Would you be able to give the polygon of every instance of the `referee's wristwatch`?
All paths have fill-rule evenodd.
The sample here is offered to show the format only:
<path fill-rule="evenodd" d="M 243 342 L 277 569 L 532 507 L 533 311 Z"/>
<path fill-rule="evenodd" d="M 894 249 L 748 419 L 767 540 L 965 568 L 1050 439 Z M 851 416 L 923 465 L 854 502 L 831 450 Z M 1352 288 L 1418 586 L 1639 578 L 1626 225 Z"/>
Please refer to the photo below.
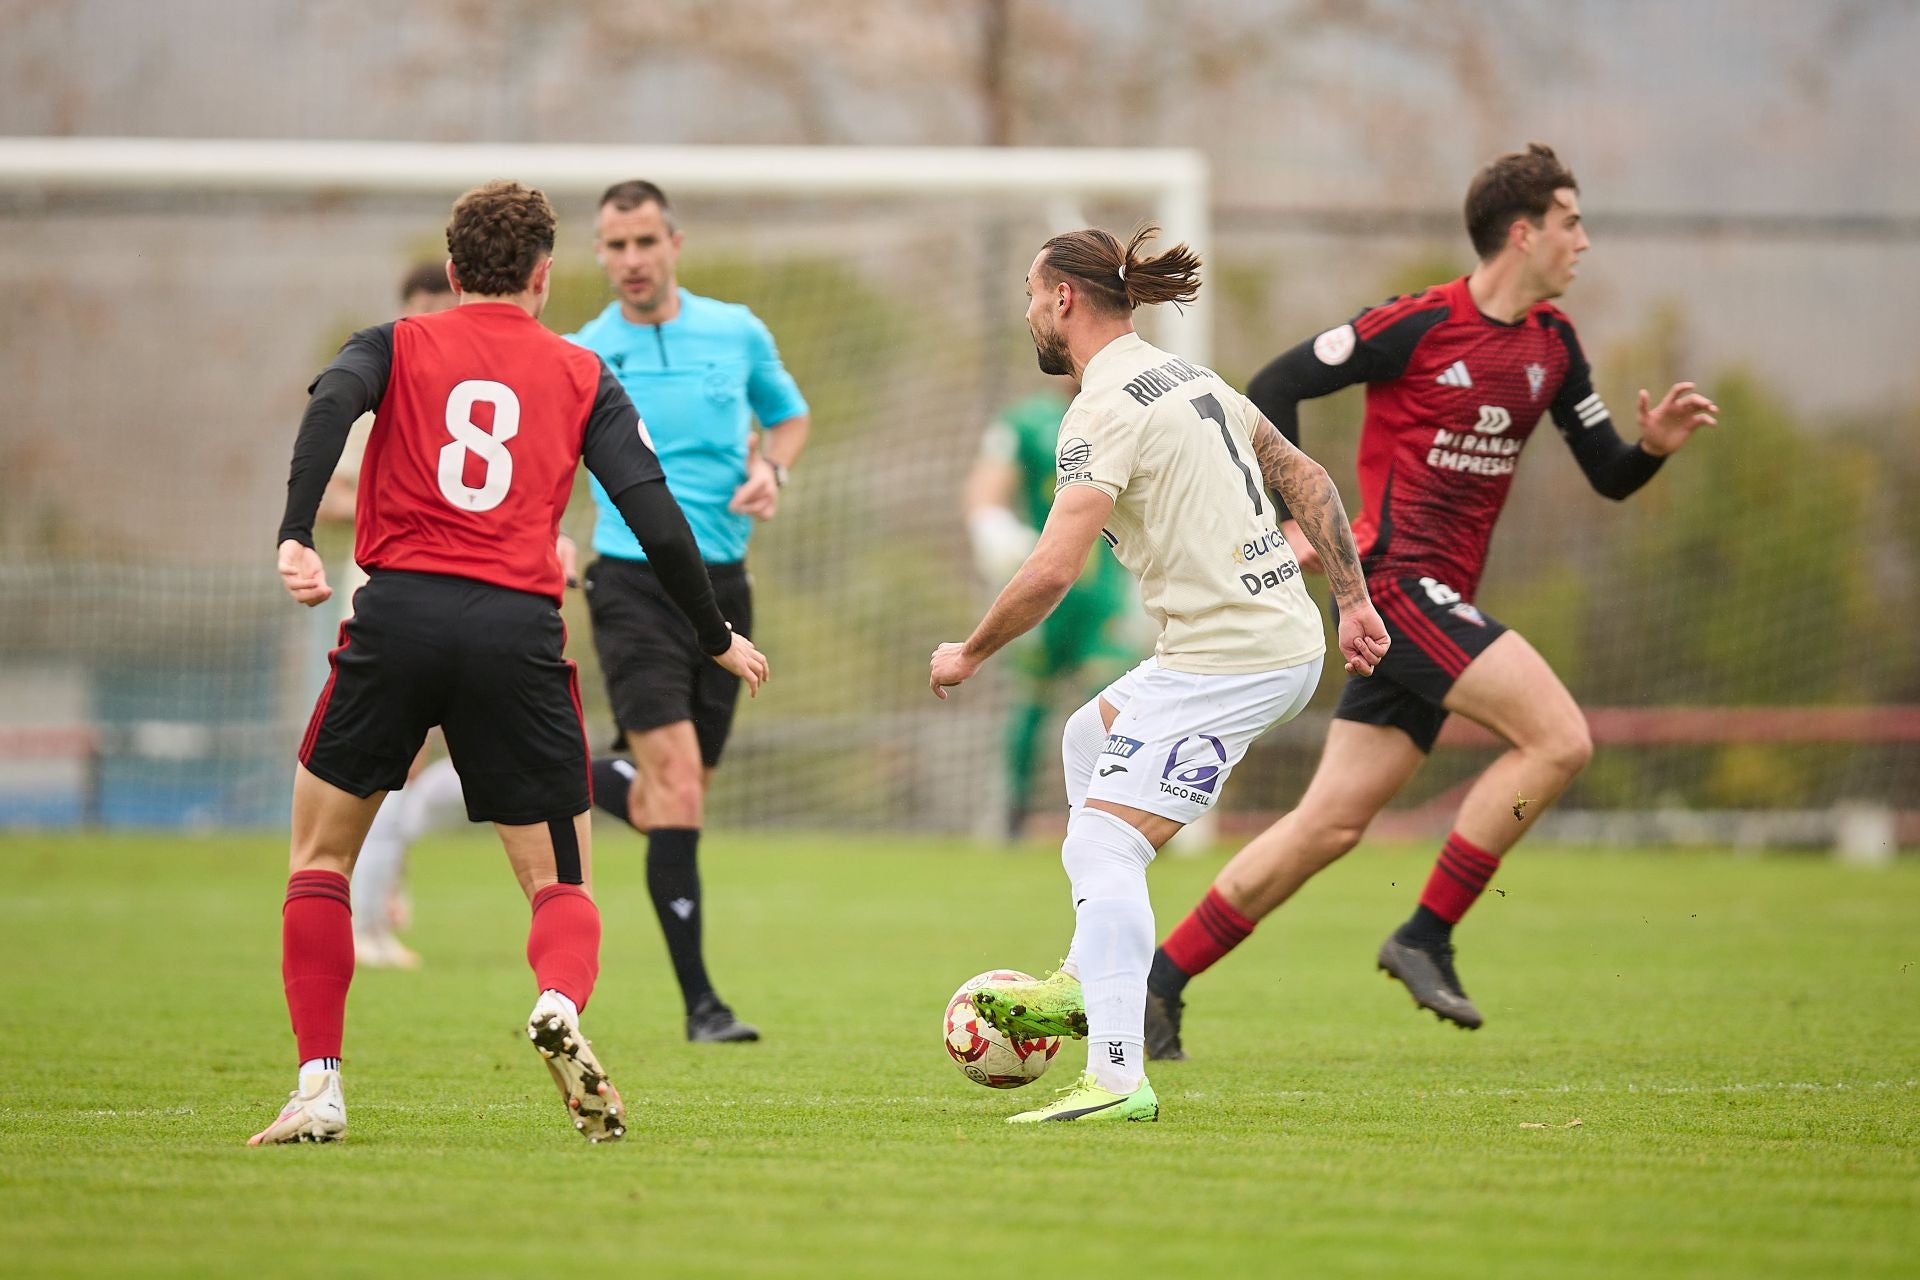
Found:
<path fill-rule="evenodd" d="M 762 455 L 762 459 L 771 469 L 777 488 L 784 488 L 789 480 L 789 471 L 787 467 L 772 459 Z"/>

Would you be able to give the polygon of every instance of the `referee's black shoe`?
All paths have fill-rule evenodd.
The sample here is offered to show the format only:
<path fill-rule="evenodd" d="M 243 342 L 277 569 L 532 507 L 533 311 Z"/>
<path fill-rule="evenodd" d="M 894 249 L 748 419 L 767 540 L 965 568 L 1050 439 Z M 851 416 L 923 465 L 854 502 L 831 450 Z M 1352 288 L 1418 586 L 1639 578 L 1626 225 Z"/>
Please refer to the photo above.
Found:
<path fill-rule="evenodd" d="M 1483 1023 L 1482 1015 L 1461 987 L 1453 966 L 1454 949 L 1450 943 L 1413 942 L 1396 932 L 1383 943 L 1378 954 L 1378 967 L 1406 987 L 1416 1004 L 1431 1011 L 1439 1018 L 1469 1030 L 1479 1028 Z"/>
<path fill-rule="evenodd" d="M 1184 1004 L 1178 996 L 1164 996 L 1149 989 L 1146 998 L 1144 1044 L 1148 1060 L 1186 1060 L 1188 1056 L 1181 1047 L 1180 1030 Z"/>
<path fill-rule="evenodd" d="M 686 1017 L 686 1037 L 689 1042 L 702 1043 L 750 1042 L 760 1039 L 756 1028 L 739 1020 L 728 1005 L 721 1001 L 716 993 L 709 992 L 696 1000 L 693 1008 Z"/>

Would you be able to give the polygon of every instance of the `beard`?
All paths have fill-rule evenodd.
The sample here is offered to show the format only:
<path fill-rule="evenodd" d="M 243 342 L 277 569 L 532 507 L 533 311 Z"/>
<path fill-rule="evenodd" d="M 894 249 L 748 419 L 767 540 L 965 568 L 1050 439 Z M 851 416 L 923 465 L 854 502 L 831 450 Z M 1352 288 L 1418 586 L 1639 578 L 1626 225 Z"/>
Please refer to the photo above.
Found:
<path fill-rule="evenodd" d="M 1042 373 L 1050 375 L 1067 375 L 1072 373 L 1071 357 L 1067 345 L 1057 332 L 1047 335 L 1044 339 L 1037 331 L 1032 335 L 1035 343 L 1038 366 Z"/>

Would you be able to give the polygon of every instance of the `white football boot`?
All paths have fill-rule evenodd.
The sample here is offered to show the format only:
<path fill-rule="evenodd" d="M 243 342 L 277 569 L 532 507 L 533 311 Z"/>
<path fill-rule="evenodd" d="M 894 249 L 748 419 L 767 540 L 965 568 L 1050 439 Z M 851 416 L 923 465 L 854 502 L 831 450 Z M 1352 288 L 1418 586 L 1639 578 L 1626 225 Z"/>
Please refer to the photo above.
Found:
<path fill-rule="evenodd" d="M 249 1146 L 299 1142 L 332 1142 L 345 1136 L 347 1123 L 340 1073 L 335 1069 L 301 1074 L 299 1087 L 290 1094 L 289 1101 L 269 1126 L 249 1139 Z"/>
<path fill-rule="evenodd" d="M 545 1062 L 570 1110 L 575 1128 L 593 1143 L 618 1140 L 625 1134 L 624 1108 L 618 1093 L 593 1054 L 591 1045 L 579 1031 L 577 1017 L 555 991 L 542 992 L 528 1020 L 528 1036 Z"/>

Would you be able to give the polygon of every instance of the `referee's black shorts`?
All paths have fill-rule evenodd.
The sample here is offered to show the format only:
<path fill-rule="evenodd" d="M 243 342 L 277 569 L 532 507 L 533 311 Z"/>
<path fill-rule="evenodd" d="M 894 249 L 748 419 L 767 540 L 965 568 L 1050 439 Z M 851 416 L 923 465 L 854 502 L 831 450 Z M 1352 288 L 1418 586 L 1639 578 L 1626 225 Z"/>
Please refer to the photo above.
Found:
<path fill-rule="evenodd" d="M 1508 628 L 1480 611 L 1451 588 L 1433 579 L 1382 575 L 1368 579 L 1369 593 L 1391 639 L 1389 651 L 1370 677 L 1350 677 L 1334 712 L 1334 718 L 1403 729 L 1423 752 L 1430 752 L 1448 715 L 1443 701 L 1464 669 Z"/>
<path fill-rule="evenodd" d="M 464 578 L 422 573 L 381 571 L 354 595 L 354 614 L 341 627 L 340 645 L 330 656 L 331 672 L 301 744 L 299 759 L 314 775 L 357 796 L 400 789 L 429 728 L 441 726 L 473 820 L 526 825 L 570 818 L 590 808 L 589 761 L 574 664 L 564 658 L 565 628 L 553 600 Z"/>
<path fill-rule="evenodd" d="M 732 724 L 742 682 L 700 651 L 692 624 L 666 594 L 648 563 L 604 555 L 588 566 L 583 579 L 597 649 L 616 726 L 616 749 L 623 745 L 626 735 L 642 733 L 682 721 L 692 721 L 704 765 L 710 768 L 719 764 Z M 707 563 L 719 610 L 740 634 L 751 636 L 753 623 L 750 580 L 743 563 Z"/>

